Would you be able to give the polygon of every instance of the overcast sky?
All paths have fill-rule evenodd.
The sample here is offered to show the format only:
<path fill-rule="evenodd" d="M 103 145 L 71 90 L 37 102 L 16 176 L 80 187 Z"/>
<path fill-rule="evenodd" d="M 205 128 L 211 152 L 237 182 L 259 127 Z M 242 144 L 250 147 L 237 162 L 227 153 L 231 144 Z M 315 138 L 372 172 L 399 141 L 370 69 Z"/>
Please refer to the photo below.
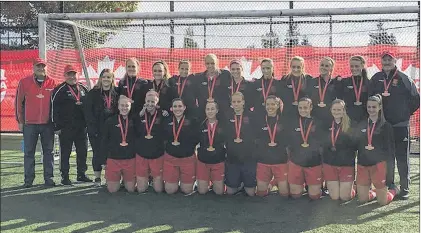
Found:
<path fill-rule="evenodd" d="M 261 36 L 269 31 L 269 24 L 261 25 L 206 26 L 206 48 L 244 48 L 252 44 L 257 48 L 261 47 Z M 212 11 L 289 9 L 289 2 L 271 2 L 265 1 L 243 2 L 203 2 L 185 1 L 183 2 L 175 2 L 174 10 L 178 12 L 185 11 Z M 368 22 L 364 23 L 351 23 L 333 24 L 332 32 L 333 47 L 364 46 L 369 43 L 369 32 L 376 30 L 376 22 Z M 298 9 L 309 8 L 331 8 L 354 7 L 376 7 L 399 6 L 417 6 L 417 1 L 411 2 L 294 2 L 294 8 Z M 390 33 L 394 34 L 399 45 L 416 46 L 417 34 L 417 22 L 385 22 L 384 27 Z M 329 46 L 329 23 L 321 24 L 299 24 L 300 35 L 306 35 L 313 46 Z M 103 46 L 105 47 L 143 47 L 143 37 L 141 27 L 134 27 L 127 31 L 118 33 L 115 37 Z M 170 30 L 168 26 L 163 27 L 146 27 L 145 42 L 146 47 L 169 47 Z M 345 16 L 332 16 L 333 20 L 345 19 L 349 20 L 388 19 L 416 19 L 418 14 L 397 14 L 393 15 L 367 15 Z M 138 12 L 170 12 L 169 2 L 140 2 Z M 200 48 L 204 48 L 204 26 L 194 26 L 194 39 Z M 175 26 L 175 47 L 182 47 L 184 35 L 187 26 Z M 288 24 L 273 25 L 273 31 L 279 35 L 282 44 L 288 29 Z M 328 20 L 328 17 L 294 17 L 294 20 Z M 170 20 L 147 20 L 146 23 L 166 23 Z M 203 20 L 188 20 L 188 22 L 203 22 Z M 177 19 L 174 23 L 186 22 Z M 274 20 L 288 20 L 284 17 Z M 211 20 L 206 22 L 217 22 L 217 19 Z M 132 23 L 141 23 L 141 21 L 135 21 Z M 264 18 L 257 20 L 268 20 Z"/>

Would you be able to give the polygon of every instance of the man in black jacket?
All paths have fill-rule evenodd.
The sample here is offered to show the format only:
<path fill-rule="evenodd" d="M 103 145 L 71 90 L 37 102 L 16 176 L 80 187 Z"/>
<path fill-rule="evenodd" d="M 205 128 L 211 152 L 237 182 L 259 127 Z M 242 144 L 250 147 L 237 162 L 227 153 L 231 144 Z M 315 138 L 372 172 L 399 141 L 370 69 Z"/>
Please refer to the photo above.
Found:
<path fill-rule="evenodd" d="M 371 79 L 369 87 L 369 96 L 382 93 L 385 118 L 393 127 L 395 143 L 395 155 L 387 160 L 387 173 L 386 182 L 389 187 L 394 185 L 395 158 L 396 158 L 400 180 L 401 190 L 400 195 L 402 199 L 409 199 L 409 181 L 410 183 L 409 168 L 409 126 L 410 116 L 414 114 L 419 107 L 420 103 L 420 97 L 416 87 L 412 79 L 396 68 L 396 58 L 392 52 L 386 52 L 381 56 L 382 70 L 374 75 Z"/>
<path fill-rule="evenodd" d="M 54 131 L 58 134 L 60 139 L 61 157 L 60 170 L 62 178 L 61 183 L 64 185 L 71 185 L 72 183 L 69 178 L 69 160 L 73 143 L 75 143 L 77 158 L 77 181 L 88 182 L 93 182 L 85 174 L 87 167 L 86 161 L 87 157 L 87 140 L 86 123 L 84 115 L 83 105 L 88 91 L 87 87 L 77 81 L 77 71 L 73 66 L 67 65 L 64 72 L 65 78 L 65 82 L 62 83 L 54 89 L 51 101 L 52 103 L 52 120 L 54 124 Z"/>

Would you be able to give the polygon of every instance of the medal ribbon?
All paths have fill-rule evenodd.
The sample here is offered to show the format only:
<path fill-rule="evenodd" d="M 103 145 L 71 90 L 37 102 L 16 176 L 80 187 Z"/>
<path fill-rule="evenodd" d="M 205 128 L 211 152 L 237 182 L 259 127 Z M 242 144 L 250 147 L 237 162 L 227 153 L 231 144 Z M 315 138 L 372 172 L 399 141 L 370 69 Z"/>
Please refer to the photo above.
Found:
<path fill-rule="evenodd" d="M 70 87 L 70 85 L 68 85 L 68 88 L 71 93 L 74 98 L 75 96 L 76 101 L 79 102 L 80 102 L 80 91 L 79 86 L 80 85 L 76 84 L 76 88 L 78 92 L 77 96 L 76 94 L 73 89 L 73 88 Z"/>
<path fill-rule="evenodd" d="M 266 116 L 266 122 L 267 126 L 270 139 L 270 142 L 273 143 L 275 142 L 275 140 L 277 129 L 277 123 L 279 119 L 279 118 L 278 114 L 276 117 L 276 121 L 273 129 L 273 132 L 268 122 L 267 115 Z"/>
<path fill-rule="evenodd" d="M 174 141 L 178 141 L 178 138 L 180 134 L 182 126 L 183 126 L 184 120 L 185 118 L 184 115 L 180 121 L 177 131 L 176 133 L 176 122 L 177 122 L 174 116 L 173 119 L 173 125 L 172 129 L 173 131 Z"/>
<path fill-rule="evenodd" d="M 356 81 L 355 80 L 353 75 L 352 77 L 352 81 L 354 89 L 354 91 L 356 98 L 356 102 L 360 102 L 360 98 L 362 90 L 363 78 L 361 78 L 359 88 L 357 89 Z"/>
<path fill-rule="evenodd" d="M 213 96 L 214 87 L 216 82 L 216 77 L 214 76 L 211 80 L 211 77 L 208 77 L 208 98 L 212 98 Z M 209 83 L 211 83 L 211 87 L 210 88 Z"/>
<path fill-rule="evenodd" d="M 331 137 L 332 147 L 335 148 L 335 145 L 339 135 L 340 130 L 341 132 L 341 127 L 339 126 L 335 134 L 335 121 L 332 121 L 331 130 L 332 128 L 331 133 Z"/>
<path fill-rule="evenodd" d="M 234 92 L 234 85 L 235 83 L 233 77 L 231 80 L 231 88 L 232 86 L 231 91 L 231 95 L 232 95 L 236 92 L 238 92 L 240 87 L 241 83 L 243 80 L 241 80 L 238 84 L 237 89 L 236 87 Z"/>
<path fill-rule="evenodd" d="M 128 116 L 126 117 L 125 122 L 125 130 L 123 130 L 123 125 L 121 119 L 121 115 L 119 115 L 119 123 L 120 129 L 122 140 L 123 143 L 127 142 L 126 141 L 128 130 Z"/>
<path fill-rule="evenodd" d="M 147 133 L 147 135 L 151 135 L 151 133 L 154 123 L 156 119 L 157 114 L 157 110 L 156 109 L 152 119 L 151 123 L 149 124 L 147 115 L 149 114 L 145 113 L 145 126 Z"/>
<path fill-rule="evenodd" d="M 264 100 L 265 103 L 266 101 L 266 99 L 269 93 L 272 86 L 273 78 L 271 78 L 267 88 L 267 91 L 264 84 L 264 78 L 262 78 L 261 83 L 262 88 L 262 92 Z"/>
<path fill-rule="evenodd" d="M 292 90 L 293 88 L 294 101 L 298 101 L 299 94 L 301 87 L 301 82 L 302 78 L 300 76 L 299 81 L 297 89 L 295 89 L 295 84 L 293 78 L 291 78 Z"/>
<path fill-rule="evenodd" d="M 373 125 L 370 131 L 370 119 L 368 119 L 367 130 L 367 135 L 368 145 L 372 145 L 372 141 L 373 135 L 375 128 L 376 122 L 373 122 Z"/>
<path fill-rule="evenodd" d="M 242 123 L 243 113 L 242 115 L 241 113 L 240 118 L 238 123 L 237 116 L 235 115 L 234 114 L 234 118 L 235 122 L 234 120 L 236 134 L 236 138 L 240 138 L 241 129 Z"/>
<path fill-rule="evenodd" d="M 183 93 L 184 89 L 187 79 L 187 77 L 181 82 L 181 81 L 182 77 L 181 76 L 178 78 L 177 85 L 177 89 L 179 97 L 181 98 Z M 180 86 L 180 81 L 181 83 L 181 84 Z"/>
<path fill-rule="evenodd" d="M 126 76 L 127 80 L 126 78 L 126 83 L 127 87 L 125 88 L 127 88 L 128 98 L 131 98 L 129 99 L 133 100 L 132 97 L 135 86 L 137 80 L 135 78 L 135 82 L 133 84 L 132 88 L 129 87 L 129 78 L 130 77 Z"/>
<path fill-rule="evenodd" d="M 213 128 L 212 126 L 208 121 L 208 135 L 209 143 L 209 147 L 213 147 L 214 138 L 217 124 L 218 124 L 218 121 L 217 121 L 213 124 Z"/>
<path fill-rule="evenodd" d="M 397 73 L 398 70 L 396 69 L 393 75 L 388 83 L 387 82 L 385 78 L 383 81 L 384 87 L 384 92 L 388 92 L 388 90 L 390 86 L 391 82 L 392 84 L 393 79 Z M 385 84 L 387 83 L 387 85 Z"/>
<path fill-rule="evenodd" d="M 313 121 L 312 119 L 306 131 L 305 136 L 304 133 L 304 129 L 302 123 L 302 119 L 300 116 L 300 122 L 299 120 L 300 126 L 301 131 L 300 129 L 301 136 L 302 138 L 304 143 L 307 143 L 308 141 L 309 133 L 310 133 L 313 122 Z"/>
<path fill-rule="evenodd" d="M 322 78 L 321 76 L 318 80 L 319 88 L 318 90 L 319 94 L 320 102 L 324 102 L 325 95 L 328 88 L 329 83 L 330 85 L 331 80 L 329 77 L 329 81 L 325 84 L 324 88 L 322 88 L 322 84 L 321 80 Z"/>

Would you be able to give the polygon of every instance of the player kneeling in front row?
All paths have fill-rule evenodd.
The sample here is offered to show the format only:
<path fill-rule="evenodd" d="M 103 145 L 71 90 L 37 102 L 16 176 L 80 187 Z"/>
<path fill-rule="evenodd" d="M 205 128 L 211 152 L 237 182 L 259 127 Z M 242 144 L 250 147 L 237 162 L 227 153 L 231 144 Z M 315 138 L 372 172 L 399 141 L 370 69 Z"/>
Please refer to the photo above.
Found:
<path fill-rule="evenodd" d="M 393 155 L 395 149 L 394 146 L 393 129 L 390 123 L 385 121 L 382 105 L 382 98 L 380 94 L 377 95 L 369 97 L 367 103 L 367 111 L 369 116 L 366 123 L 363 121 L 359 124 L 355 133 L 358 141 L 358 150 L 357 183 L 358 197 L 360 202 L 365 202 L 370 201 L 377 196 L 377 200 L 382 205 L 388 205 L 399 192 L 398 188 L 394 184 L 388 191 L 386 184 L 386 159 Z M 375 191 L 369 189 L 372 183 L 376 189 Z"/>
<path fill-rule="evenodd" d="M 165 182 L 165 190 L 167 194 L 172 194 L 178 191 L 179 183 L 180 181 L 180 188 L 183 193 L 188 194 L 193 193 L 193 184 L 196 179 L 195 174 L 196 161 L 195 148 L 198 142 L 198 126 L 194 119 L 186 117 L 185 114 L 186 107 L 181 98 L 175 98 L 172 103 L 172 109 L 173 115 L 167 119 L 163 127 L 164 127 L 165 152 L 164 157 L 163 178 Z"/>
<path fill-rule="evenodd" d="M 107 184 L 108 191 L 112 193 L 117 192 L 120 188 L 120 181 L 122 176 L 123 178 L 124 186 L 128 192 L 134 192 L 135 188 L 135 138 L 133 122 L 128 116 L 131 108 L 131 99 L 127 98 L 126 96 L 120 95 L 118 103 L 119 114 L 111 117 L 106 121 L 101 144 L 102 153 L 100 154 L 103 156 L 102 163 L 104 165 Z"/>
<path fill-rule="evenodd" d="M 291 126 L 292 126 L 290 138 L 290 160 L 288 168 L 288 182 L 290 186 L 290 193 L 293 198 L 299 198 L 302 194 L 304 183 L 308 185 L 308 193 L 310 198 L 314 200 L 319 199 L 321 195 L 322 175 L 322 171 L 320 149 L 322 137 L 322 130 L 319 123 L 311 115 L 311 113 L 313 106 L 311 99 L 304 97 L 298 101 L 298 108 L 299 116 L 292 121 Z"/>
<path fill-rule="evenodd" d="M 234 111 L 230 114 L 226 114 L 228 118 L 225 123 L 227 132 L 225 140 L 227 151 L 227 161 L 226 166 L 225 181 L 227 188 L 227 194 L 231 195 L 236 193 L 241 190 L 241 185 L 242 183 L 248 196 L 254 196 L 256 188 L 256 167 L 257 165 L 254 150 L 254 141 L 255 137 L 254 133 L 252 113 L 244 108 L 245 103 L 244 96 L 241 92 L 235 92 L 231 98 L 231 103 Z"/>
<path fill-rule="evenodd" d="M 288 197 L 289 191 L 287 179 L 288 169 L 288 161 L 287 148 L 289 136 L 285 128 L 288 123 L 286 121 L 280 110 L 281 100 L 275 96 L 272 95 L 267 97 L 265 105 L 266 107 L 266 112 L 265 116 L 260 118 L 258 122 L 256 122 L 256 134 L 257 138 L 256 143 L 257 148 L 256 149 L 258 159 L 257 168 L 257 196 L 266 196 L 268 193 L 268 186 L 273 176 L 276 182 L 280 196 Z"/>
<path fill-rule="evenodd" d="M 330 111 L 333 117 L 328 133 L 324 137 L 326 140 L 323 147 L 323 175 L 329 191 L 329 195 L 332 200 L 340 200 L 347 201 L 351 199 L 355 196 L 355 191 L 353 188 L 355 168 L 355 160 L 356 144 L 352 136 L 353 126 L 355 127 L 351 122 L 349 117 L 347 114 L 344 100 L 337 99 L 332 102 Z"/>
<path fill-rule="evenodd" d="M 224 131 L 220 122 L 216 118 L 218 111 L 218 104 L 215 102 L 208 102 L 205 107 L 206 119 L 201 125 L 200 130 L 200 146 L 198 149 L 198 159 L 196 169 L 198 192 L 201 194 L 206 194 L 209 190 L 209 182 L 212 181 L 213 190 L 216 194 L 221 195 L 224 193 L 224 179 L 225 165 L 224 165 L 226 154 L 224 139 Z"/>
<path fill-rule="evenodd" d="M 155 91 L 152 90 L 146 93 L 145 104 L 139 115 L 135 117 L 136 135 L 136 177 L 137 189 L 139 193 L 145 192 L 149 186 L 149 176 L 153 176 L 153 187 L 156 193 L 162 192 L 164 187 L 162 177 L 164 156 L 163 158 L 164 151 L 163 122 L 164 118 L 162 114 L 162 110 L 156 108 L 159 101 L 159 94 Z"/>

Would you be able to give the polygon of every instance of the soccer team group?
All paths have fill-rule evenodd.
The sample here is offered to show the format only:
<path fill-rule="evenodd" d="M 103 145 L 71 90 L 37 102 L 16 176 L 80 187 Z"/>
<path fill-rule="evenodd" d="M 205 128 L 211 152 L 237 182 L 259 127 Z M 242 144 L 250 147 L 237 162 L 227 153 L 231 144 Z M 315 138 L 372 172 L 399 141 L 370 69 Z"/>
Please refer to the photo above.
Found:
<path fill-rule="evenodd" d="M 126 60 L 126 75 L 116 85 L 113 70 L 103 69 L 96 85 L 90 91 L 78 81 L 78 72 L 71 64 L 64 68 L 65 81 L 58 85 L 48 77 L 46 63 L 38 58 L 34 63 L 34 74 L 20 81 L 16 99 L 17 119 L 24 134 L 25 144 L 25 187 L 31 187 L 34 179 L 34 143 L 40 133 L 44 151 L 44 179 L 46 185 L 54 186 L 52 148 L 54 133 L 59 134 L 61 153 L 60 171 L 63 185 L 70 185 L 69 172 L 69 159 L 74 142 L 77 155 L 77 181 L 92 182 L 86 175 L 87 134 L 93 149 L 92 162 L 96 183 L 101 185 L 101 171 L 104 169 L 108 192 L 118 192 L 122 182 L 128 192 L 146 192 L 150 184 L 156 192 L 174 193 L 179 190 L 186 194 L 192 193 L 196 186 L 198 192 L 203 195 L 211 190 L 218 195 L 243 192 L 250 196 L 265 196 L 275 186 L 282 197 L 300 198 L 305 189 L 311 199 L 319 199 L 323 189 L 327 189 L 331 200 L 349 200 L 358 195 L 359 201 L 366 202 L 376 198 L 381 205 L 389 204 L 396 195 L 406 200 L 409 196 L 409 163 L 408 158 L 409 118 L 419 107 L 419 94 L 412 79 L 397 69 L 395 55 L 387 51 L 381 56 L 382 70 L 368 79 L 363 56 L 353 56 L 348 60 L 352 77 L 332 77 L 335 61 L 329 57 L 321 58 L 319 67 L 320 75 L 315 78 L 305 73 L 304 58 L 297 56 L 289 61 L 290 72 L 279 79 L 274 78 L 274 62 L 268 58 L 260 61 L 262 78 L 251 81 L 244 80 L 242 63 L 238 60 L 230 61 L 229 70 L 219 69 L 218 57 L 209 53 L 204 59 L 206 71 L 192 75 L 189 60 L 180 60 L 178 67 L 178 75 L 170 76 L 168 65 L 162 59 L 152 65 L 153 80 L 139 78 L 139 62 L 134 58 Z M 400 176 L 400 189 L 394 183 L 395 158 Z"/>

